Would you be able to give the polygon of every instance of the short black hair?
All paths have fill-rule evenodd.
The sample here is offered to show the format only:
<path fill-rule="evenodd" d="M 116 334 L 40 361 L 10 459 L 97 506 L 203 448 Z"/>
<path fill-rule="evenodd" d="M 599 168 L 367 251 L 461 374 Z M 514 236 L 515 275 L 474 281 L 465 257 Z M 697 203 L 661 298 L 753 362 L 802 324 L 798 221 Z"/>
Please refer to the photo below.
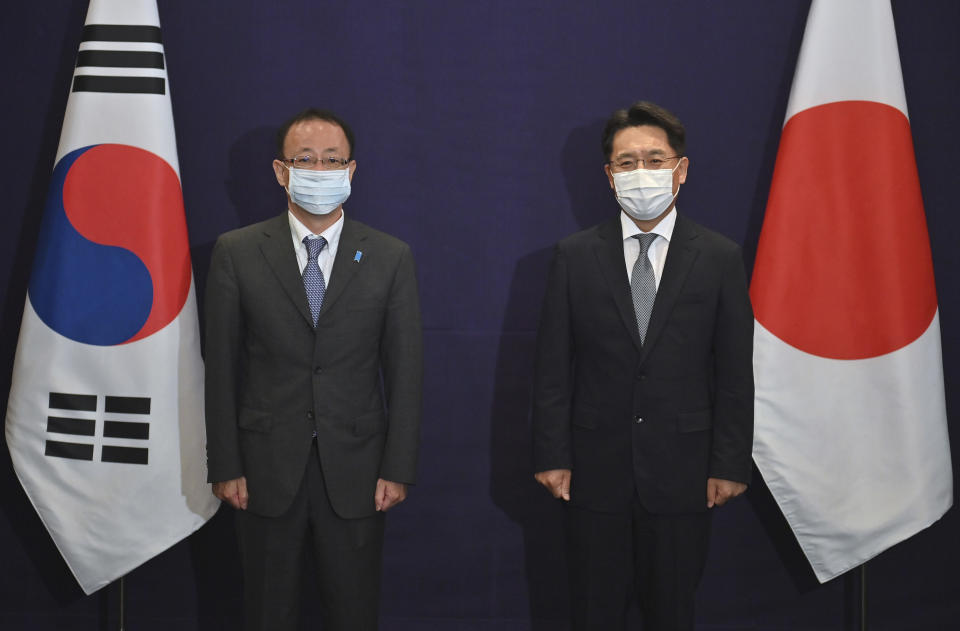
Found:
<path fill-rule="evenodd" d="M 284 150 L 285 139 L 291 127 L 296 124 L 307 121 L 314 120 L 323 120 L 338 125 L 343 131 L 347 139 L 349 152 L 348 158 L 353 159 L 355 143 L 353 131 L 345 121 L 334 113 L 328 110 L 316 108 L 307 108 L 290 118 L 278 129 L 276 141 L 277 143 L 277 157 L 280 159 L 285 159 Z"/>
<path fill-rule="evenodd" d="M 616 110 L 609 118 L 604 128 L 602 136 L 602 150 L 607 161 L 611 159 L 614 137 L 620 131 L 629 127 L 649 125 L 663 129 L 666 134 L 669 145 L 680 156 L 685 155 L 685 128 L 679 119 L 669 110 L 647 101 L 638 101 L 626 109 Z"/>

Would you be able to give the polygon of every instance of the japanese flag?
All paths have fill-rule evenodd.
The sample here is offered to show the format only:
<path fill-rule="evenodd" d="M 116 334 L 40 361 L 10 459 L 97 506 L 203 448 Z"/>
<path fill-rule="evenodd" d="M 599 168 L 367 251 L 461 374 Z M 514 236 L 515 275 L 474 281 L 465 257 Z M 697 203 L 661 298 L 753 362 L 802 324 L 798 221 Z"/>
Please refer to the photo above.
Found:
<path fill-rule="evenodd" d="M 930 247 L 911 135 L 890 3 L 873 0 L 812 1 L 787 111 L 751 285 L 755 316 L 756 421 L 754 459 L 821 583 L 866 561 L 938 520 L 952 504 L 952 471 L 947 432 L 938 308 Z"/>

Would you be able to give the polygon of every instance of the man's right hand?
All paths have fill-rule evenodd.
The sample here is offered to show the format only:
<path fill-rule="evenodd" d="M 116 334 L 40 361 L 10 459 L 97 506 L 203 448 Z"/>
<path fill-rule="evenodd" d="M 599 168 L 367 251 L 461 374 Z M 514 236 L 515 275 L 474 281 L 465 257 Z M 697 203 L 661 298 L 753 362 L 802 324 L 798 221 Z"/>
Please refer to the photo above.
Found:
<path fill-rule="evenodd" d="M 220 482 L 213 483 L 212 488 L 213 494 L 221 500 L 227 502 L 236 509 L 244 510 L 247 508 L 248 498 L 247 486 L 245 477 L 241 477 L 236 479 Z"/>
<path fill-rule="evenodd" d="M 555 498 L 561 498 L 566 501 L 570 500 L 571 469 L 556 469 L 536 473 L 534 477 L 541 485 L 548 489 Z"/>

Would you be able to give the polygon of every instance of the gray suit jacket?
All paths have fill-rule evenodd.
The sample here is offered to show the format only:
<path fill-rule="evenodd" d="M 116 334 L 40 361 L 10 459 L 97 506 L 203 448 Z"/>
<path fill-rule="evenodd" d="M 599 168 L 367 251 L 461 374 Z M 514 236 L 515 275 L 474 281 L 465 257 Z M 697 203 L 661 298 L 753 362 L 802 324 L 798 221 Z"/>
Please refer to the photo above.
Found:
<path fill-rule="evenodd" d="M 356 518 L 373 514 L 377 478 L 409 484 L 415 481 L 421 407 L 422 365 L 422 333 L 414 264 L 409 247 L 402 241 L 350 219 L 345 219 L 327 293 L 314 330 L 286 214 L 223 234 L 213 249 L 205 296 L 206 330 L 205 346 L 207 450 L 210 482 L 246 477 L 249 494 L 248 511 L 274 517 L 287 510 L 300 484 L 315 433 L 331 505 L 342 518 Z"/>

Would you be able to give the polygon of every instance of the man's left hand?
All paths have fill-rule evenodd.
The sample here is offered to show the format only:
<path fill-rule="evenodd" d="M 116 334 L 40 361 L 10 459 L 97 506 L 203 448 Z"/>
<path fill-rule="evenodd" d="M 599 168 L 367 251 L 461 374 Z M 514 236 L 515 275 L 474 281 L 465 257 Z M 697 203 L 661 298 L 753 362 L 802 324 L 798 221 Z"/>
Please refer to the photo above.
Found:
<path fill-rule="evenodd" d="M 376 510 L 384 512 L 405 500 L 407 492 L 406 484 L 389 481 L 382 479 L 378 479 L 375 494 L 375 500 Z"/>
<path fill-rule="evenodd" d="M 709 478 L 707 482 L 707 507 L 722 506 L 728 501 L 740 495 L 747 489 L 747 485 L 742 483 L 716 478 Z"/>

